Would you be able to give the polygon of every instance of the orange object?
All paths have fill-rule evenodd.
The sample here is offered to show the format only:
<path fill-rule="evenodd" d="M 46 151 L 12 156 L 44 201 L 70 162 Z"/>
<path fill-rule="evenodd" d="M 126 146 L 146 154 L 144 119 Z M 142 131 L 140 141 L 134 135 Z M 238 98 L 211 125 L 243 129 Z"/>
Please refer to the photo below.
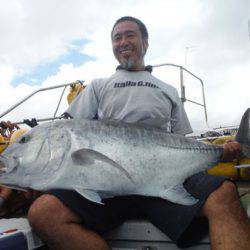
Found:
<path fill-rule="evenodd" d="M 67 99 L 69 105 L 73 100 L 73 99 L 86 87 L 76 81 L 75 83 L 71 85 L 70 92 L 67 96 Z"/>
<path fill-rule="evenodd" d="M 238 171 L 240 171 L 240 178 L 243 180 L 250 180 L 250 169 L 248 168 L 242 168 Z M 244 158 L 240 160 L 238 165 L 250 165 L 250 158 Z"/>
<path fill-rule="evenodd" d="M 0 153 L 2 153 L 8 145 L 8 141 L 7 140 L 4 136 L 0 135 Z"/>
<path fill-rule="evenodd" d="M 232 179 L 239 180 L 250 180 L 250 169 L 246 168 L 236 169 L 235 166 L 238 165 L 250 164 L 250 158 L 241 158 L 243 159 L 233 161 L 231 162 L 221 162 L 219 163 L 215 166 L 207 171 L 208 174 L 222 176 L 226 176 Z M 234 136 L 223 136 L 217 138 L 210 141 L 206 139 L 205 143 L 209 144 L 220 145 L 222 146 L 224 144 L 229 140 L 234 140 Z"/>
<path fill-rule="evenodd" d="M 15 130 L 12 134 L 10 138 L 10 142 L 9 140 L 10 145 L 18 138 L 27 132 L 27 130 L 25 129 L 17 129 L 19 130 Z"/>
<path fill-rule="evenodd" d="M 11 229 L 7 230 L 1 233 L 5 234 L 14 232 L 18 230 L 19 229 Z"/>

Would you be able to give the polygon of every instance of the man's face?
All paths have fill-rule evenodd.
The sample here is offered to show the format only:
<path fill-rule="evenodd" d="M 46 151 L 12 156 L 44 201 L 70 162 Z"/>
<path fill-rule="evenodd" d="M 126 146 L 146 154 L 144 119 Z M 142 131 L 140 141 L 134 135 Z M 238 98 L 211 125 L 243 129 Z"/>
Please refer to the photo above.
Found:
<path fill-rule="evenodd" d="M 133 70 L 142 70 L 144 67 L 144 56 L 146 52 L 148 45 L 147 40 L 143 40 L 141 33 L 137 24 L 131 21 L 125 21 L 117 24 L 114 29 L 112 33 L 112 42 L 113 52 L 116 58 L 119 62 L 122 67 L 126 69 Z"/>

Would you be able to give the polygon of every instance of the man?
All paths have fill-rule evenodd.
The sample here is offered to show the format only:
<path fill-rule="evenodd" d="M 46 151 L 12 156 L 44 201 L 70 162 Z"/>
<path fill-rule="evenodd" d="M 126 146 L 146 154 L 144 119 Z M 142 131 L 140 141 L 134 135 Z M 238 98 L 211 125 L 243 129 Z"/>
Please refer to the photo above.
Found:
<path fill-rule="evenodd" d="M 71 191 L 53 190 L 49 194 L 43 195 L 34 202 L 29 211 L 28 218 L 33 228 L 51 249 L 110 249 L 101 236 L 105 232 L 116 227 L 129 218 L 143 217 L 148 219 L 165 233 L 180 246 L 186 246 L 198 239 L 194 239 L 204 227 L 199 227 L 203 217 L 199 217 L 200 213 L 208 218 L 211 241 L 213 249 L 249 249 L 250 243 L 250 227 L 248 219 L 240 205 L 235 185 L 231 182 L 219 177 L 206 176 L 201 173 L 186 180 L 185 186 L 190 193 L 199 198 L 199 202 L 192 206 L 181 206 L 158 198 L 135 196 L 115 197 L 104 201 L 105 205 L 95 204 L 83 198 L 75 192 Z M 138 19 L 131 17 L 124 17 L 117 20 L 111 33 L 112 42 L 114 55 L 120 64 L 115 74 L 109 78 L 94 80 L 72 103 L 66 112 L 75 119 L 80 118 L 121 120 L 127 122 L 138 122 L 156 127 L 163 128 L 175 133 L 184 134 L 191 132 L 191 128 L 185 112 L 175 89 L 152 76 L 144 64 L 144 56 L 148 47 L 148 34 L 145 25 Z M 236 155 L 241 150 L 237 141 L 226 144 L 222 159 L 226 160 Z M 193 234 L 192 229 L 201 228 Z"/>

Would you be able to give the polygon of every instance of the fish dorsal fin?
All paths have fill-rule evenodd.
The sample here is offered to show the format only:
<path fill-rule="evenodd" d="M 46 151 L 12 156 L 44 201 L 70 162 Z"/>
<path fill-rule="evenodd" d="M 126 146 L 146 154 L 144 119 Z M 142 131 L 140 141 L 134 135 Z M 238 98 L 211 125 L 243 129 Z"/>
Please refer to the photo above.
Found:
<path fill-rule="evenodd" d="M 182 184 L 178 184 L 178 185 L 171 187 L 170 188 L 163 191 L 160 195 L 161 198 L 166 199 L 171 202 L 176 203 L 183 205 L 193 205 L 197 203 L 198 201 L 198 199 L 194 198 L 191 194 L 186 191 Z"/>
<path fill-rule="evenodd" d="M 119 164 L 103 154 L 97 151 L 90 149 L 83 148 L 81 149 L 76 151 L 71 154 L 71 157 L 74 163 L 79 164 L 77 165 L 89 166 L 95 163 L 96 160 L 99 161 L 103 162 L 117 169 L 122 173 L 126 175 L 128 179 L 130 179 L 133 183 L 133 181 L 129 173 Z"/>
<path fill-rule="evenodd" d="M 237 141 L 242 145 L 243 149 L 243 153 L 248 157 L 250 157 L 250 108 L 248 108 L 245 112 L 243 116 L 242 117 L 237 135 L 236 136 L 236 141 Z"/>
<path fill-rule="evenodd" d="M 103 203 L 101 198 L 97 192 L 93 190 L 81 188 L 82 187 L 78 187 L 74 189 L 81 195 L 87 199 L 91 201 L 99 204 L 104 205 L 104 203 Z"/>

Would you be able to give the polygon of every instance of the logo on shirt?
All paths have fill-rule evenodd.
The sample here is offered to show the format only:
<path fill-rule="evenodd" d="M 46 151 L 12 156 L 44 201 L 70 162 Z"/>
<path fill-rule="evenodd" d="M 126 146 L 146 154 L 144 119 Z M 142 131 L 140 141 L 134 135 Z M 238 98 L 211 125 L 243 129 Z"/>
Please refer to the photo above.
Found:
<path fill-rule="evenodd" d="M 159 88 L 158 86 L 150 82 L 145 82 L 141 81 L 135 82 L 131 81 L 127 81 L 125 82 L 117 82 L 114 84 L 114 88 L 118 88 L 131 87 L 139 86 L 140 87 L 146 87 L 155 88 Z"/>

